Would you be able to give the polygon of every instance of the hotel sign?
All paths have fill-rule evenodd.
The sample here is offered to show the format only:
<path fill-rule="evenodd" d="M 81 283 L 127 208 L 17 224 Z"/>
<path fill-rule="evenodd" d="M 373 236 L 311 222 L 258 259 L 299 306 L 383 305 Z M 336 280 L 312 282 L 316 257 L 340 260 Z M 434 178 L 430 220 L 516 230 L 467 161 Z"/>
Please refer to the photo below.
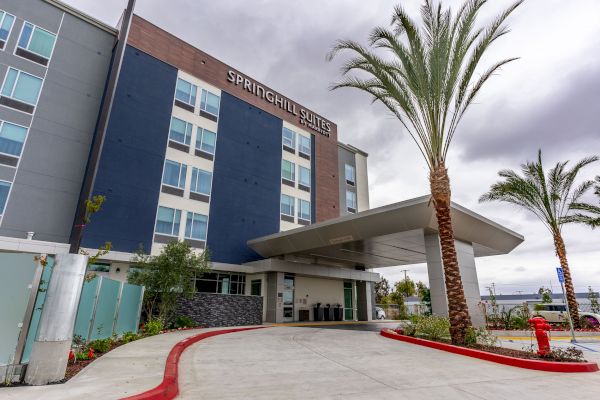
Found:
<path fill-rule="evenodd" d="M 241 85 L 243 89 L 285 111 L 299 118 L 299 123 L 325 136 L 329 137 L 331 133 L 331 122 L 326 120 L 312 112 L 301 107 L 290 100 L 268 89 L 251 79 L 243 75 L 232 70 L 227 71 L 227 81 L 237 86 Z"/>

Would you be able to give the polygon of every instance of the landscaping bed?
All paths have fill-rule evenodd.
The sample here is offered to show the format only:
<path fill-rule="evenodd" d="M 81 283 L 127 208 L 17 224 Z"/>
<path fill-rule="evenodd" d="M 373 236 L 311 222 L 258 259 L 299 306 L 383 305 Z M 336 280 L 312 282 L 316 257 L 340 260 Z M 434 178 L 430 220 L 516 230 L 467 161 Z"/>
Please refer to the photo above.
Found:
<path fill-rule="evenodd" d="M 388 338 L 432 348 L 466 356 L 516 367 L 537 370 L 552 372 L 594 372 L 599 371 L 598 365 L 594 363 L 578 358 L 576 354 L 568 354 L 570 351 L 562 351 L 556 356 L 551 355 L 543 357 L 534 352 L 530 352 L 480 344 L 473 344 L 468 347 L 452 345 L 449 340 L 441 338 L 436 338 L 436 340 L 429 340 L 412 336 L 404 335 L 388 329 L 381 329 L 381 335 Z"/>

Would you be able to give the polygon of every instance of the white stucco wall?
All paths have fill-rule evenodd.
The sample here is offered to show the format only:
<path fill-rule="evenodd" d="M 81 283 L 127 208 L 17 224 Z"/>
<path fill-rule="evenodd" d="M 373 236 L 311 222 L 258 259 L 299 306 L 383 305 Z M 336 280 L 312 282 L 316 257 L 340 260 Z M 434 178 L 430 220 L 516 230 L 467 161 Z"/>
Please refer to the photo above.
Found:
<path fill-rule="evenodd" d="M 343 306 L 344 301 L 343 284 L 344 280 L 325 279 L 296 276 L 295 281 L 295 302 L 294 319 L 299 320 L 299 309 L 310 309 L 310 320 L 313 320 L 313 311 L 312 309 L 314 304 L 320 302 L 323 308 L 327 303 L 331 305 L 340 304 Z"/>

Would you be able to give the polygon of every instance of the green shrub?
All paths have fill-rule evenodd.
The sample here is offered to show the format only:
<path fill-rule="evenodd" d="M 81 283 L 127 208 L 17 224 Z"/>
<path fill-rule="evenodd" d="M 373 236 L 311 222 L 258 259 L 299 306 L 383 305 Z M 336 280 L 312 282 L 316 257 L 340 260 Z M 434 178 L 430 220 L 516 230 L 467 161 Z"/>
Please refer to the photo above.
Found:
<path fill-rule="evenodd" d="M 174 321 L 172 324 L 173 329 L 186 328 L 193 328 L 198 326 L 198 325 L 192 318 L 185 316 L 178 316 Z"/>
<path fill-rule="evenodd" d="M 112 345 L 112 340 L 109 338 L 105 339 L 99 339 L 89 342 L 88 347 L 88 348 L 92 348 L 95 352 L 100 353 L 104 353 L 110 350 L 110 349 Z"/>
<path fill-rule="evenodd" d="M 140 337 L 140 335 L 130 331 L 123 333 L 121 340 L 123 344 L 127 344 L 128 343 L 139 339 Z"/>
<path fill-rule="evenodd" d="M 412 323 L 410 323 L 403 327 L 403 334 L 410 336 L 415 336 L 416 330 L 416 325 Z"/>
<path fill-rule="evenodd" d="M 465 337 L 465 338 L 464 342 L 466 346 L 472 346 L 476 344 L 477 344 L 477 331 L 472 327 L 468 327 Z"/>
<path fill-rule="evenodd" d="M 80 361 L 87 360 L 89 359 L 88 352 L 76 352 L 75 355 L 75 361 Z"/>
<path fill-rule="evenodd" d="M 585 361 L 582 351 L 573 346 L 564 349 L 560 348 L 553 348 L 548 354 L 543 357 L 548 358 L 558 361 L 571 362 L 581 362 Z"/>
<path fill-rule="evenodd" d="M 525 330 L 529 329 L 529 327 L 528 318 L 527 318 L 520 316 L 513 316 L 510 321 L 510 326 L 512 329 Z"/>
<path fill-rule="evenodd" d="M 434 340 L 449 337 L 450 324 L 448 319 L 440 316 L 431 315 L 431 316 L 424 317 L 416 324 L 415 329 L 415 336 L 419 336 Z"/>
<path fill-rule="evenodd" d="M 146 336 L 151 336 L 159 334 L 163 329 L 163 325 L 162 321 L 156 319 L 154 320 L 150 320 L 145 323 L 143 330 L 143 335 Z"/>

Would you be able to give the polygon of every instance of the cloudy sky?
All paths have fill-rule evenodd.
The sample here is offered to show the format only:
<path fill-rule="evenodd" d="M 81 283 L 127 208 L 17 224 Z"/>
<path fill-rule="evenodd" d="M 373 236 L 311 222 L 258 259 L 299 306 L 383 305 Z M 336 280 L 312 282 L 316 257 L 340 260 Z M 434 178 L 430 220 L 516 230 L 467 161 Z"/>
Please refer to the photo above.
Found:
<path fill-rule="evenodd" d="M 539 147 L 543 150 L 545 163 L 548 167 L 560 160 L 577 160 L 600 151 L 600 1 L 528 0 L 510 18 L 511 33 L 502 38 L 488 53 L 483 65 L 507 57 L 519 56 L 520 60 L 508 65 L 488 83 L 460 126 L 448 162 L 454 201 L 525 235 L 526 241 L 509 255 L 477 259 L 481 292 L 494 281 L 499 293 L 531 292 L 543 285 L 560 291 L 555 275 L 556 260 L 550 235 L 533 216 L 503 203 L 478 204 L 477 198 L 496 180 L 497 171 L 504 168 L 518 168 L 521 163 L 534 158 Z M 306 0 L 294 2 L 277 0 L 169 0 L 137 0 L 136 13 L 232 66 L 337 122 L 340 140 L 369 152 L 369 182 L 372 208 L 428 193 L 427 168 L 415 146 L 396 120 L 379 105 L 372 105 L 367 95 L 349 90 L 328 91 L 329 85 L 339 78 L 340 59 L 327 63 L 325 55 L 337 39 L 346 38 L 364 42 L 373 26 L 388 24 L 395 1 Z M 586 291 L 589 284 L 600 291 L 600 231 L 571 225 L 563 230 L 576 291 Z M 62 0 L 111 25 L 116 25 L 127 0 Z M 486 22 L 513 1 L 493 0 L 481 12 L 480 21 Z M 409 275 L 416 280 L 427 280 L 426 265 L 409 266 Z M 401 278 L 400 267 L 378 270 L 392 282 Z M 417 15 L 420 0 L 407 0 L 399 2 L 413 15 Z M 600 162 L 584 171 L 587 178 L 600 173 Z M 461 2 L 446 0 L 455 7 Z"/>

